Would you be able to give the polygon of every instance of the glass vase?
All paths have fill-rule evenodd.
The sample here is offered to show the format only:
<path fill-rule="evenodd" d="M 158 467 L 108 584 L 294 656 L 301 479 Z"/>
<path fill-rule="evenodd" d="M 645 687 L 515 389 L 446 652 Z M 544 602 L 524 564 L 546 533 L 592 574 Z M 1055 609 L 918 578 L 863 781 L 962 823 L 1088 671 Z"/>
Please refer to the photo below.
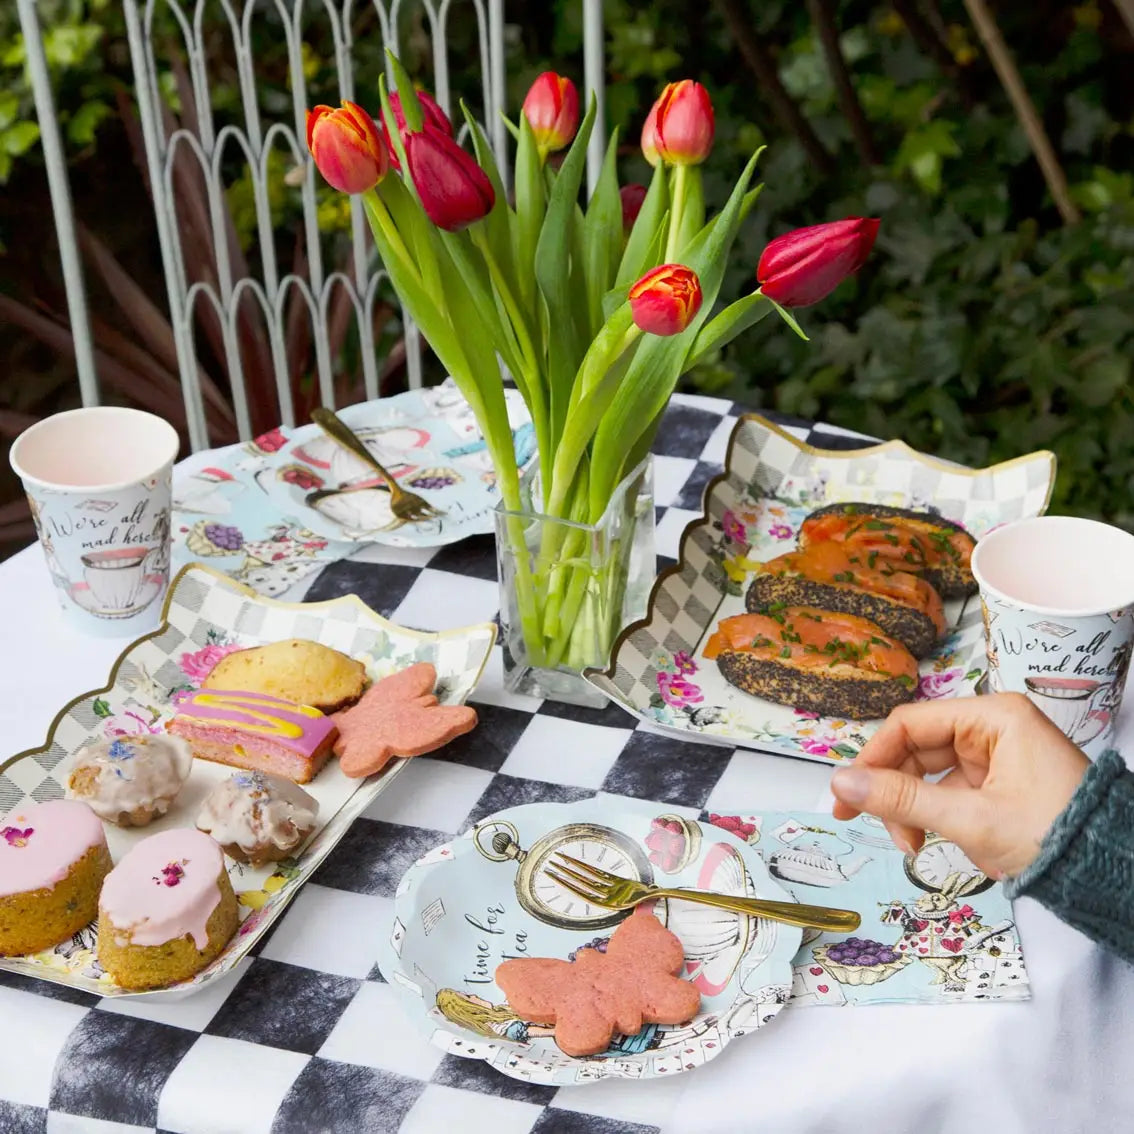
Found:
<path fill-rule="evenodd" d="M 522 507 L 518 512 L 496 507 L 496 538 L 505 687 L 510 691 L 595 708 L 606 706 L 607 698 L 582 678 L 583 669 L 607 666 L 614 638 L 625 625 L 644 616 L 656 571 L 652 457 L 648 457 L 617 486 L 602 517 L 596 524 L 582 524 L 550 516 L 538 510 L 541 497 L 538 461 L 521 480 Z"/>

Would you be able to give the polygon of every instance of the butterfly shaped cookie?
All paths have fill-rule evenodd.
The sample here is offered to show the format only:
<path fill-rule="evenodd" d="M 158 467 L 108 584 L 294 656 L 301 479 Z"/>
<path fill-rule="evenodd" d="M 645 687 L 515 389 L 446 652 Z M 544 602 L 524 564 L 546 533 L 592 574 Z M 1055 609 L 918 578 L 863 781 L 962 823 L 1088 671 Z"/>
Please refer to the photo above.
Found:
<path fill-rule="evenodd" d="M 431 663 L 417 663 L 375 683 L 355 706 L 334 715 L 339 734 L 333 746 L 343 772 L 349 777 L 362 778 L 381 770 L 391 758 L 420 755 L 437 749 L 476 726 L 478 714 L 469 706 L 441 706 L 433 692 L 436 681 L 436 669 Z"/>
<path fill-rule="evenodd" d="M 612 934 L 604 954 L 590 947 L 579 950 L 573 962 L 547 958 L 522 958 L 506 960 L 496 968 L 495 979 L 513 1011 L 524 1021 L 554 1025 L 556 1045 L 569 1056 L 581 1056 L 605 1051 L 616 1033 L 629 1036 L 638 1033 L 645 1023 L 676 1024 L 690 1020 L 700 1008 L 700 994 L 693 985 L 676 977 L 684 962 L 683 944 L 648 909 L 640 907 Z"/>

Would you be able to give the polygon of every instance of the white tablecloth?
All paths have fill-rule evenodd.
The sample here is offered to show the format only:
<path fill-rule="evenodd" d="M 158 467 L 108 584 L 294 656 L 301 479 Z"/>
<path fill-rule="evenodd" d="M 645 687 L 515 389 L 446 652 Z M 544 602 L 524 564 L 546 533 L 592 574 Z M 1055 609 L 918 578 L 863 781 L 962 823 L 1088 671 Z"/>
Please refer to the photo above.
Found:
<path fill-rule="evenodd" d="M 1016 909 L 1034 996 L 1030 1002 L 937 1007 L 896 1006 L 784 1011 L 773 1025 L 691 1074 L 642 1084 L 611 1081 L 561 1090 L 555 1104 L 581 1113 L 570 1129 L 618 1132 L 638 1123 L 665 1131 L 732 1134 L 748 1130 L 864 1134 L 986 1130 L 1000 1134 L 1130 1130 L 1134 1125 L 1134 968 L 1109 955 L 1026 899 Z M 38 547 L 31 547 L 0 566 L 0 662 L 5 696 L 0 707 L 0 734 L 5 755 L 38 744 L 59 707 L 67 700 L 102 683 L 123 642 L 80 637 L 63 626 Z M 46 1099 L 56 1058 L 67 1036 L 66 1004 L 0 987 L 0 1100 Z M 828 766 L 764 756 L 747 788 L 752 806 L 817 809 L 829 807 Z M 139 1129 L 50 1114 L 48 1130 L 112 1130 Z M 453 1091 L 452 1129 L 480 1131 L 475 1115 L 461 1111 L 465 1093 Z M 1118 747 L 1134 753 L 1134 698 L 1131 692 Z M 526 1125 L 518 1108 L 515 1131 L 547 1128 Z M 494 1116 L 492 1134 L 510 1133 Z"/>

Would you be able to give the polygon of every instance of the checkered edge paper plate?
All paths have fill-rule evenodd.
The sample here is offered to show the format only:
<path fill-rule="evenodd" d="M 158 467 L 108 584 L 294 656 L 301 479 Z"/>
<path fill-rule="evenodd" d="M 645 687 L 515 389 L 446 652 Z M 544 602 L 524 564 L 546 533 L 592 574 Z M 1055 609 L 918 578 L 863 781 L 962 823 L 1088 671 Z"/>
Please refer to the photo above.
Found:
<path fill-rule="evenodd" d="M 446 705 L 464 702 L 480 679 L 496 637 L 495 624 L 485 623 L 439 633 L 418 632 L 393 625 L 351 595 L 320 603 L 292 604 L 266 599 L 233 580 L 199 564 L 190 564 L 177 575 L 167 597 L 160 629 L 131 643 L 113 666 L 104 688 L 82 695 L 64 707 L 52 723 L 45 744 L 0 762 L 0 817 L 26 804 L 62 798 L 71 757 L 90 740 L 160 732 L 175 712 L 179 695 L 198 686 L 219 658 L 232 650 L 293 638 L 315 640 L 363 661 L 374 680 L 418 662 L 429 661 L 437 668 L 437 695 Z M 53 949 L 29 956 L 0 958 L 0 968 L 74 987 L 105 997 L 136 995 L 176 998 L 198 991 L 231 970 L 253 947 L 362 812 L 405 766 L 406 760 L 394 760 L 380 773 L 363 780 L 346 778 L 333 758 L 305 789 L 319 801 L 317 828 L 298 857 L 258 868 L 225 859 L 242 918 L 238 933 L 215 961 L 192 979 L 166 989 L 137 994 L 121 989 L 97 963 L 97 929 L 94 923 Z M 112 856 L 116 862 L 138 841 L 167 828 L 194 826 L 201 802 L 214 785 L 233 773 L 229 766 L 194 760 L 191 774 L 167 815 L 140 829 L 104 824 Z"/>
<path fill-rule="evenodd" d="M 645 618 L 626 627 L 616 640 L 608 670 L 587 670 L 586 679 L 627 711 L 664 732 L 687 739 L 762 750 L 836 764 L 853 758 L 882 722 L 827 719 L 746 694 L 727 683 L 701 651 L 720 619 L 743 612 L 749 572 L 759 563 L 794 549 L 802 521 L 815 509 L 835 502 L 866 502 L 928 511 L 962 524 L 976 539 L 1006 522 L 1043 514 L 1049 502 L 1056 472 L 1055 454 L 1042 450 L 984 469 L 970 469 L 921 454 L 899 440 L 851 451 L 816 449 L 758 415 L 740 417 L 730 438 L 724 471 L 707 485 L 702 516 L 688 525 L 681 538 L 678 564 L 659 575 L 651 592 Z M 946 602 L 947 633 L 920 665 L 918 700 L 975 694 L 986 667 L 980 598 Z"/>

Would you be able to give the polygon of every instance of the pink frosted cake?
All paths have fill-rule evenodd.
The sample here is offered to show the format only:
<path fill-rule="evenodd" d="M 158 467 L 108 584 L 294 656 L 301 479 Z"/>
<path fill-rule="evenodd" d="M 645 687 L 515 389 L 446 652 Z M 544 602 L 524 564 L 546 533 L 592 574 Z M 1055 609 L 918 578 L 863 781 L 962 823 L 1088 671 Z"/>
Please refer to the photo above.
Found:
<path fill-rule="evenodd" d="M 103 968 L 124 988 L 139 989 L 160 987 L 187 979 L 211 963 L 233 937 L 238 925 L 237 901 L 227 874 L 222 849 L 212 838 L 194 829 L 173 829 L 149 837 L 136 844 L 105 879 L 98 905 L 99 920 L 98 959 Z"/>
<path fill-rule="evenodd" d="M 84 802 L 57 800 L 19 808 L 0 821 L 0 956 L 19 955 L 48 949 L 67 939 L 94 919 L 97 913 L 99 889 L 112 864 L 101 822 Z"/>
<path fill-rule="evenodd" d="M 337 730 L 333 721 L 319 710 L 307 705 L 299 705 L 260 693 L 202 689 L 194 692 L 181 702 L 178 713 L 167 727 L 172 734 L 188 741 L 196 757 L 245 769 L 279 775 L 298 783 L 307 783 L 318 773 L 330 755 Z"/>

